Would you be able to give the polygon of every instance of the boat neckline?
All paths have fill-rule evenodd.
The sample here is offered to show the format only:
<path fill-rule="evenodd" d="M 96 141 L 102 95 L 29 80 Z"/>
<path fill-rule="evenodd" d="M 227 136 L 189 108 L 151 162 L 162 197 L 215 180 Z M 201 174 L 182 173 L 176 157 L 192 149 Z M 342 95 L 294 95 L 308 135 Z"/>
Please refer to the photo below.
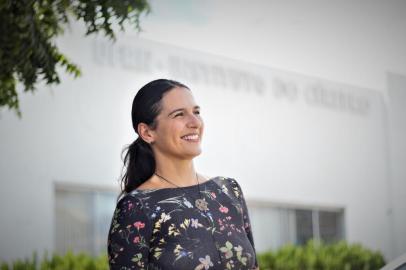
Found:
<path fill-rule="evenodd" d="M 197 184 L 188 186 L 180 187 L 171 187 L 163 188 L 145 189 L 136 189 L 130 192 L 130 193 L 145 192 L 150 192 L 162 190 L 182 190 L 186 189 L 195 188 L 199 186 L 202 186 L 206 184 L 214 181 L 215 179 L 219 177 L 220 176 L 216 176 L 211 178 L 210 178 L 202 183 Z"/>

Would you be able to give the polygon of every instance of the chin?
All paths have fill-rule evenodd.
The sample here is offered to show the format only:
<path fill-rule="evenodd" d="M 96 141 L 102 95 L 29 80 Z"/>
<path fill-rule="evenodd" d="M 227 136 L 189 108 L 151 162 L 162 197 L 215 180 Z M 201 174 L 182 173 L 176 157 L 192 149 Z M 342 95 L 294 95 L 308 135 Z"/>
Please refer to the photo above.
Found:
<path fill-rule="evenodd" d="M 185 155 L 183 155 L 189 159 L 192 159 L 198 156 L 202 153 L 201 149 L 191 152 L 185 153 Z"/>

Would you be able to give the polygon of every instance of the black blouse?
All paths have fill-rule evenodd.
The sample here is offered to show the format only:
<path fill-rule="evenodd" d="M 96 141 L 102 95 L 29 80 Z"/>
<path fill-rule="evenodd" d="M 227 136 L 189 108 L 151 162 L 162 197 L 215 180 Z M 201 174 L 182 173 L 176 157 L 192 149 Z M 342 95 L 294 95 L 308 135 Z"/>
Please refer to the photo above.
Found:
<path fill-rule="evenodd" d="M 200 195 L 198 185 L 184 187 L 141 190 L 135 190 L 121 198 L 117 204 L 112 220 L 108 236 L 108 256 L 110 269 L 124 270 L 131 269 L 194 270 L 208 269 L 212 270 L 237 269 L 245 270 L 254 269 L 258 266 L 248 212 L 244 197 L 241 188 L 235 179 L 223 177 L 214 177 L 200 185 Z"/>

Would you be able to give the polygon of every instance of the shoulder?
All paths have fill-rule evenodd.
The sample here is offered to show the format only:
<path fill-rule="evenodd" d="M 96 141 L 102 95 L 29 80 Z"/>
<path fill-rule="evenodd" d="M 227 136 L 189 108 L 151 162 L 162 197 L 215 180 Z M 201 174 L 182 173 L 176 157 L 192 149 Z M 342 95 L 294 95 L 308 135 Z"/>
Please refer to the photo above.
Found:
<path fill-rule="evenodd" d="M 240 187 L 239 183 L 238 182 L 235 178 L 224 176 L 218 176 L 213 178 L 218 183 L 230 186 L 235 186 Z"/>
<path fill-rule="evenodd" d="M 228 193 L 232 193 L 235 197 L 240 198 L 242 195 L 242 190 L 240 185 L 236 179 L 231 177 L 219 176 L 215 178 L 215 180 L 220 187 L 221 187 L 224 192 Z"/>
<path fill-rule="evenodd" d="M 143 215 L 147 216 L 148 210 L 146 206 L 148 204 L 147 202 L 148 198 L 145 193 L 146 192 L 142 192 L 135 190 L 133 191 L 125 194 L 121 196 L 117 202 L 115 211 L 119 213 L 120 216 L 124 216 Z"/>
<path fill-rule="evenodd" d="M 138 202 L 142 199 L 143 195 L 143 194 L 142 190 L 139 190 L 135 189 L 130 192 L 122 194 L 121 195 L 117 201 L 117 205 L 121 205 L 126 203 L 127 202 L 131 201 L 134 202 Z"/>

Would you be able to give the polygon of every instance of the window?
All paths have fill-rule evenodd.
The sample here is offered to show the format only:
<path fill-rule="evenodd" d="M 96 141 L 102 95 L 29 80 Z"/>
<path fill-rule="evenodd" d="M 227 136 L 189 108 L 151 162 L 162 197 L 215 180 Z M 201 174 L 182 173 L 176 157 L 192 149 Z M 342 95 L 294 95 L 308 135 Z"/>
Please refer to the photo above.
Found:
<path fill-rule="evenodd" d="M 299 244 L 304 244 L 309 240 L 313 238 L 316 233 L 314 232 L 313 223 L 313 218 L 312 211 L 310 210 L 294 210 L 296 219 L 295 226 L 296 233 L 297 235 L 295 243 L 301 245 Z"/>
<path fill-rule="evenodd" d="M 106 252 L 107 244 L 107 235 L 113 213 L 116 203 L 117 192 L 113 191 L 105 191 L 92 188 L 68 185 L 56 185 L 55 190 L 55 244 L 56 250 L 59 254 L 63 254 L 70 250 L 74 252 L 85 252 L 92 255 L 98 255 L 102 252 Z"/>
<path fill-rule="evenodd" d="M 308 240 L 313 239 L 321 240 L 328 243 L 344 239 L 343 216 L 344 210 L 339 208 L 324 210 L 326 209 L 308 208 L 299 206 L 295 207 L 279 205 L 261 204 L 249 204 L 249 210 L 254 236 L 255 245 L 258 251 L 264 251 L 268 249 L 276 249 L 288 243 L 300 245 L 305 244 Z"/>
<path fill-rule="evenodd" d="M 327 243 L 336 242 L 336 241 L 344 239 L 343 222 L 343 213 L 339 211 L 340 212 L 328 211 L 317 211 L 319 218 L 319 225 L 320 239 Z"/>

